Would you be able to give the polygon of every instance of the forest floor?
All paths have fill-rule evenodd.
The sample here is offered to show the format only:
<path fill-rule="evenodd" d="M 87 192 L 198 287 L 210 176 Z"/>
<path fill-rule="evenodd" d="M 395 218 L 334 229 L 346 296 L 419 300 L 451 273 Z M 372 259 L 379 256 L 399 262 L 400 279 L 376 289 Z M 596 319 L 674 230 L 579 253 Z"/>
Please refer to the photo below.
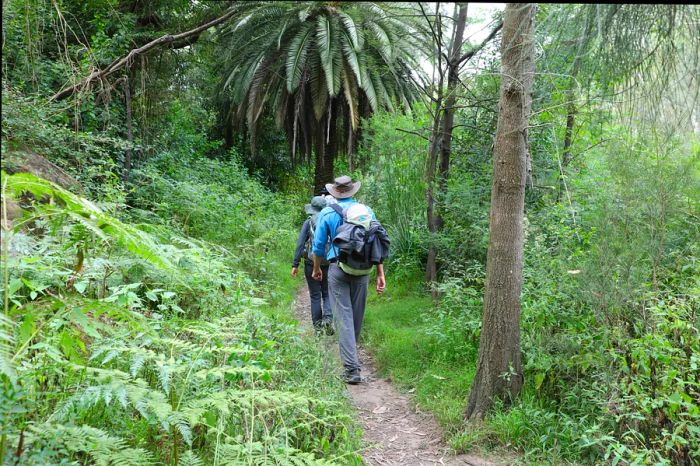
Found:
<path fill-rule="evenodd" d="M 372 357 L 364 347 L 359 347 L 363 381 L 360 385 L 348 385 L 348 394 L 356 410 L 358 422 L 363 428 L 363 449 L 362 456 L 367 464 L 379 466 L 392 465 L 425 466 L 437 464 L 446 465 L 496 466 L 512 464 L 512 459 L 486 458 L 471 454 L 451 455 L 442 440 L 442 432 L 436 421 L 430 414 L 417 411 L 414 405 L 408 397 L 398 392 L 389 381 L 378 376 Z M 304 333 L 313 335 L 310 316 L 310 301 L 307 287 L 302 285 L 297 293 L 293 306 L 294 313 Z M 319 342 L 320 349 L 334 355 L 333 359 L 337 362 L 339 374 L 341 365 L 338 352 L 337 339 L 333 337 L 320 337 Z"/>

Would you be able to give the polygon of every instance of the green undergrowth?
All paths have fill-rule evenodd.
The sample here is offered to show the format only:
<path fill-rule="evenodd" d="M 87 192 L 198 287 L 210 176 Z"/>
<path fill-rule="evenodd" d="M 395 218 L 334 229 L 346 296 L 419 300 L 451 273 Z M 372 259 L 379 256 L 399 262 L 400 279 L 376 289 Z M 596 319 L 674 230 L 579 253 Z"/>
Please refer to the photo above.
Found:
<path fill-rule="evenodd" d="M 540 280 L 525 283 L 522 316 L 525 384 L 519 398 L 509 407 L 498 403 L 484 421 L 477 424 L 465 421 L 463 417 L 477 358 L 482 289 L 479 281 L 467 275 L 461 286 L 443 283 L 441 302 L 435 306 L 417 277 L 392 281 L 388 266 L 388 287 L 384 296 L 370 298 L 362 337 L 372 352 L 382 375 L 389 377 L 403 392 L 411 394 L 418 407 L 433 414 L 443 429 L 445 442 L 456 452 L 477 451 L 487 455 L 518 457 L 517 464 L 537 465 L 600 464 L 600 458 L 615 464 L 615 457 L 634 454 L 640 461 L 627 464 L 684 464 L 667 461 L 663 455 L 670 456 L 687 448 L 691 455 L 698 455 L 697 405 L 693 398 L 698 362 L 697 298 L 690 295 L 650 301 L 645 311 L 654 332 L 631 337 L 603 332 L 588 336 L 580 334 L 584 327 L 594 328 L 600 324 L 583 308 L 577 318 L 565 324 L 562 319 L 555 333 L 541 319 L 555 319 L 553 298 L 548 291 L 554 288 L 540 271 Z M 662 419 L 665 427 L 656 434 L 650 419 Z M 551 280 L 558 280 L 563 290 L 566 283 L 553 271 Z M 578 367 L 578 373 L 569 374 L 565 369 L 571 366 Z M 558 353 L 571 352 L 571 358 L 563 360 Z M 562 302 L 574 303 L 563 295 L 556 298 Z M 646 437 L 638 435 L 642 430 L 655 433 Z M 612 367 L 620 374 L 605 374 Z M 560 385 L 563 378 L 569 379 L 567 387 Z M 623 425 L 628 431 L 616 430 Z"/>
<path fill-rule="evenodd" d="M 440 331 L 438 314 L 445 311 L 434 307 L 432 299 L 417 275 L 392 282 L 390 275 L 386 293 L 380 297 L 371 296 L 366 314 L 363 338 L 373 354 L 380 374 L 390 378 L 402 392 L 410 395 L 418 407 L 433 414 L 443 430 L 443 438 L 455 453 L 474 452 L 501 457 L 515 458 L 518 450 L 524 450 L 532 439 L 530 408 L 536 403 L 526 392 L 517 406 L 509 410 L 497 406 L 491 416 L 481 423 L 466 423 L 463 416 L 469 391 L 476 369 L 478 341 L 460 329 L 452 329 L 462 334 L 459 338 L 452 338 L 447 345 L 445 338 L 449 338 L 449 331 Z M 517 461 L 523 464 L 566 464 L 556 455 L 549 455 L 546 461 L 535 455 L 534 460 L 526 457 Z M 449 297 L 443 297 L 443 301 L 449 302 Z"/>
<path fill-rule="evenodd" d="M 284 266 L 294 242 L 288 216 L 281 215 L 284 199 L 259 187 L 234 164 L 203 159 L 191 169 L 184 165 L 180 170 L 190 172 L 191 182 L 182 174 L 151 170 L 147 195 L 137 183 L 129 210 L 111 209 L 29 174 L 3 175 L 3 200 L 18 200 L 21 215 L 12 219 L 12 228 L 3 232 L 4 246 L 2 257 L 4 310 L 0 322 L 0 424 L 0 456 L 5 464 L 201 465 L 210 464 L 358 464 L 359 435 L 340 382 L 330 372 L 313 341 L 302 338 L 289 315 L 293 286 Z M 187 228 L 175 219 L 199 202 L 223 203 L 215 218 L 199 217 Z M 214 169 L 230 177 L 226 181 L 209 178 L 210 189 L 198 190 L 203 171 Z M 209 222 L 209 226 L 243 224 L 237 235 L 201 227 Z"/>
<path fill-rule="evenodd" d="M 370 298 L 365 319 L 364 338 L 369 345 L 382 373 L 389 376 L 401 389 L 413 393 L 416 401 L 421 407 L 430 409 L 448 433 L 456 431 L 461 423 L 461 414 L 464 404 L 461 399 L 468 390 L 474 375 L 474 360 L 455 361 L 443 349 L 436 346 L 434 338 L 427 334 L 428 325 L 427 321 L 432 311 L 432 304 L 429 295 L 418 293 L 415 283 L 407 285 L 395 285 L 389 282 L 390 287 L 384 296 Z"/>

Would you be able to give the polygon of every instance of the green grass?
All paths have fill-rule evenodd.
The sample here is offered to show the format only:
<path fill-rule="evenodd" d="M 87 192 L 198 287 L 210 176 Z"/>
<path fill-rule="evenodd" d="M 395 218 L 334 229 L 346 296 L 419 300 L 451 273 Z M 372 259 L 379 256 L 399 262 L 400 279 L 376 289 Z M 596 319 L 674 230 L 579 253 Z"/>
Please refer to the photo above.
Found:
<path fill-rule="evenodd" d="M 531 391 L 526 389 L 517 403 L 508 410 L 497 404 L 488 418 L 482 423 L 465 422 L 463 417 L 471 384 L 475 373 L 478 348 L 475 343 L 465 343 L 474 347 L 454 351 L 430 334 L 431 315 L 435 313 L 430 295 L 423 288 L 419 276 L 392 282 L 390 274 L 386 294 L 379 297 L 371 293 L 366 312 L 362 339 L 374 356 L 379 373 L 392 381 L 400 391 L 410 394 L 420 409 L 432 413 L 443 430 L 445 443 L 457 453 L 475 452 L 506 457 L 521 464 L 537 464 L 548 465 L 571 464 L 561 459 L 563 445 L 540 445 L 546 429 L 558 429 L 559 418 L 542 407 Z M 525 454 L 516 461 L 516 450 Z"/>
<path fill-rule="evenodd" d="M 475 372 L 475 360 L 454 360 L 448 351 L 438 346 L 432 337 L 425 332 L 432 310 L 431 297 L 421 291 L 417 280 L 408 280 L 401 283 L 389 283 L 387 291 L 382 297 L 371 296 L 366 313 L 363 337 L 374 355 L 380 373 L 391 378 L 402 391 L 412 393 L 418 406 L 433 413 L 449 438 L 463 430 L 463 414 L 466 404 L 466 397 Z"/>

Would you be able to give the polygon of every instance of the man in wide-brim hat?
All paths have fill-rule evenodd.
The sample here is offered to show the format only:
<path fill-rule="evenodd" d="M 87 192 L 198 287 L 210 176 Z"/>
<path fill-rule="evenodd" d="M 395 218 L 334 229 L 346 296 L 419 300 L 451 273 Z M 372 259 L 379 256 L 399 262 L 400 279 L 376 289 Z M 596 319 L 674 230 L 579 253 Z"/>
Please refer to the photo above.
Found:
<path fill-rule="evenodd" d="M 361 186 L 360 181 L 353 182 L 351 176 L 342 176 L 335 179 L 333 183 L 329 183 L 325 185 L 328 192 L 337 200 L 350 198 L 357 193 Z"/>
<path fill-rule="evenodd" d="M 332 309 L 339 339 L 340 353 L 345 369 L 343 380 L 350 384 L 356 384 L 361 382 L 359 359 L 357 353 L 357 340 L 360 334 L 366 303 L 369 275 L 353 275 L 345 272 L 337 263 L 338 252 L 334 246 L 326 253 L 326 259 L 331 263 L 327 273 Z M 314 279 L 321 280 L 325 274 L 321 267 L 321 258 L 326 244 L 335 238 L 337 229 L 343 221 L 342 216 L 331 207 L 326 207 L 319 213 L 313 244 L 314 261 L 312 275 Z M 360 182 L 355 182 L 348 176 L 342 176 L 335 179 L 333 183 L 326 184 L 326 188 L 344 211 L 358 203 L 353 198 L 360 188 Z M 385 280 L 383 264 L 378 264 L 376 289 L 379 294 L 385 289 Z M 376 219 L 371 209 L 367 208 L 372 219 Z"/>

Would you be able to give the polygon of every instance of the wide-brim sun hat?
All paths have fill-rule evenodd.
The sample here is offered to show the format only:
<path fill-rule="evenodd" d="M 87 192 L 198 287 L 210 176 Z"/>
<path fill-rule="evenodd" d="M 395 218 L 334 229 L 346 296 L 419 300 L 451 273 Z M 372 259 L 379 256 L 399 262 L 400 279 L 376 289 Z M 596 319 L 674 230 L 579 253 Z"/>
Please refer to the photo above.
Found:
<path fill-rule="evenodd" d="M 353 182 L 351 177 L 346 175 L 334 179 L 334 183 L 330 183 L 325 185 L 330 194 L 337 199 L 342 199 L 352 197 L 360 188 L 361 184 L 359 181 Z"/>
<path fill-rule="evenodd" d="M 314 196 L 311 201 L 311 203 L 305 205 L 305 212 L 310 215 L 318 213 L 325 207 L 326 207 L 327 203 L 326 199 L 322 196 Z"/>

